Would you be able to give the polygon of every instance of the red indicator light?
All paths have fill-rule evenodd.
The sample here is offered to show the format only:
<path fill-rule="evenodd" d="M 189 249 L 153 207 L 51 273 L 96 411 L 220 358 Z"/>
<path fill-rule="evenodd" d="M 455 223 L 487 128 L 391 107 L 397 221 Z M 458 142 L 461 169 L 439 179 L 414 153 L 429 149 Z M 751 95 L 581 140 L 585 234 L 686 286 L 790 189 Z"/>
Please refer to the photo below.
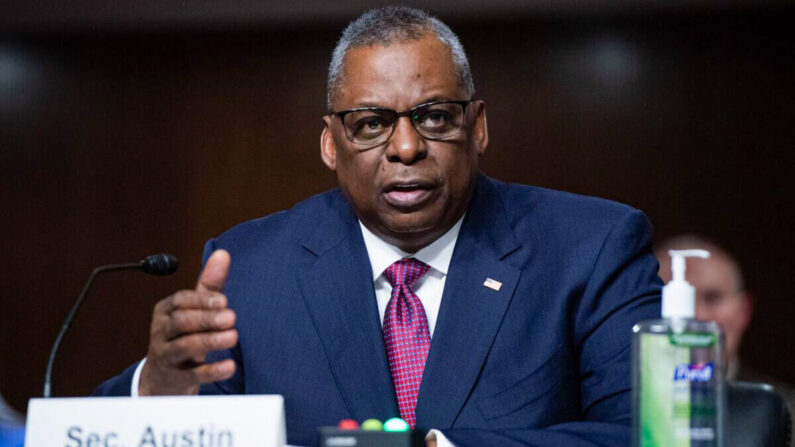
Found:
<path fill-rule="evenodd" d="M 359 428 L 359 425 L 355 420 L 351 419 L 345 419 L 341 421 L 340 421 L 337 427 L 341 430 L 354 430 Z"/>

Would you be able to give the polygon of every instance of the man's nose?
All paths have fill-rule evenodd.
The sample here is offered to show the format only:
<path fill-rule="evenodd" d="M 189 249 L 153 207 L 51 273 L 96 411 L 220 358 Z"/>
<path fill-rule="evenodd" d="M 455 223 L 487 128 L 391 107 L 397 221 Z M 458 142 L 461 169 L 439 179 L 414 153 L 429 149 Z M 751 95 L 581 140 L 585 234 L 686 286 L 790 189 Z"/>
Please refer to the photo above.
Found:
<path fill-rule="evenodd" d="M 410 117 L 399 117 L 395 124 L 394 132 L 387 145 L 386 152 L 387 159 L 392 162 L 400 162 L 406 164 L 411 164 L 423 159 L 427 156 L 426 141 L 421 137 L 413 126 Z"/>
<path fill-rule="evenodd" d="M 704 321 L 711 321 L 715 320 L 715 309 L 704 302 L 704 299 L 698 296 L 696 300 L 695 317 L 696 319 Z"/>

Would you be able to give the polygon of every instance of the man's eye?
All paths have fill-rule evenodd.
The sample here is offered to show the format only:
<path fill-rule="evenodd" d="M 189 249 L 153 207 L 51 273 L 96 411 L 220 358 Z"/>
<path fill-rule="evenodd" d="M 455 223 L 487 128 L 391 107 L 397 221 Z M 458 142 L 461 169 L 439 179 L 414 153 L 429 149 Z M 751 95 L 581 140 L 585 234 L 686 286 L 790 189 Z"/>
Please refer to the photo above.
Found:
<path fill-rule="evenodd" d="M 380 120 L 376 119 L 372 119 L 367 121 L 364 123 L 364 126 L 371 130 L 373 130 L 380 129 L 383 125 L 383 124 Z"/>
<path fill-rule="evenodd" d="M 448 112 L 440 110 L 430 110 L 423 114 L 414 117 L 418 124 L 424 128 L 431 129 L 443 127 L 448 125 L 450 121 L 450 116 Z"/>
<path fill-rule="evenodd" d="M 388 123 L 382 118 L 377 116 L 372 116 L 359 119 L 356 123 L 355 130 L 355 134 L 370 134 L 382 132 L 388 127 Z"/>
<path fill-rule="evenodd" d="M 726 295 L 722 291 L 707 290 L 703 295 L 704 302 L 709 305 L 717 305 L 721 303 Z"/>
<path fill-rule="evenodd" d="M 362 132 L 370 132 L 374 131 L 381 130 L 386 127 L 386 123 L 383 118 L 376 116 L 370 116 L 363 118 L 359 119 L 356 123 L 356 130 Z"/>

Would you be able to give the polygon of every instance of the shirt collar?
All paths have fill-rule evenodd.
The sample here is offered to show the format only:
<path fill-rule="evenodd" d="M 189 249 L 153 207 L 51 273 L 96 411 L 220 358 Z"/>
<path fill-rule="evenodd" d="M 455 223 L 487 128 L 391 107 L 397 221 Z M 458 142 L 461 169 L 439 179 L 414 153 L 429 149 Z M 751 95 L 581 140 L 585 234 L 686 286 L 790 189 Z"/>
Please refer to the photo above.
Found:
<path fill-rule="evenodd" d="M 386 268 L 403 257 L 412 257 L 421 261 L 445 275 L 447 274 L 455 245 L 464 217 L 462 216 L 451 229 L 432 243 L 413 254 L 408 253 L 393 245 L 386 242 L 373 233 L 359 221 L 365 245 L 370 261 L 374 281 L 378 279 Z"/>

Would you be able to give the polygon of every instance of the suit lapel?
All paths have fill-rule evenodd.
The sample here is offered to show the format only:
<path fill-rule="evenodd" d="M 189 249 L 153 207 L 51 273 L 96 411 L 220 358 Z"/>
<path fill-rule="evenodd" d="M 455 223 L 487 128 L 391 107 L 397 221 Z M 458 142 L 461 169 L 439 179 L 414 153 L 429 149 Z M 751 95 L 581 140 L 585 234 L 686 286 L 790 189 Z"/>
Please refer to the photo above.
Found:
<path fill-rule="evenodd" d="M 476 381 L 507 310 L 520 275 L 519 270 L 502 260 L 519 246 L 506 218 L 501 199 L 490 179 L 481 176 L 465 221 L 458 238 L 445 284 L 440 311 L 422 381 L 417 409 L 417 427 L 441 429 L 451 427 Z M 489 282 L 490 287 L 483 284 L 489 278 L 497 282 Z"/>
<path fill-rule="evenodd" d="M 353 418 L 360 420 L 368 418 L 388 418 L 398 414 L 383 342 L 382 330 L 376 302 L 369 260 L 356 219 L 342 196 L 338 194 L 334 208 L 347 211 L 327 220 L 304 242 L 304 246 L 318 258 L 308 264 L 304 271 L 298 273 L 299 286 L 324 348 L 335 380 Z"/>

